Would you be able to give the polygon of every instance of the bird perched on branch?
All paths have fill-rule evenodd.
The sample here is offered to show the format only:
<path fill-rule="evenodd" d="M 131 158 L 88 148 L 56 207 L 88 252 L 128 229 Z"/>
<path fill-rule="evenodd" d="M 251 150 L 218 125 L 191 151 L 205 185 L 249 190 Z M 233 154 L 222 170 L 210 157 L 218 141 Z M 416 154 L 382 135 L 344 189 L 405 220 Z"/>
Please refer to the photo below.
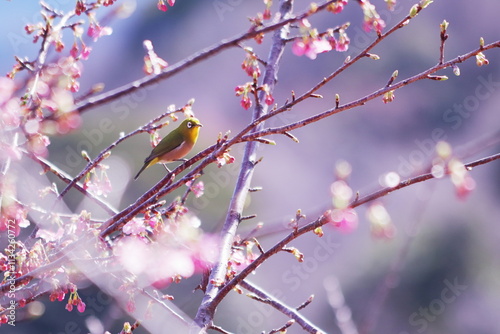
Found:
<path fill-rule="evenodd" d="M 184 120 L 180 125 L 161 140 L 158 144 L 151 152 L 149 156 L 144 160 L 144 164 L 135 177 L 134 180 L 147 168 L 157 163 L 166 163 L 180 160 L 190 152 L 197 140 L 199 135 L 199 131 L 202 126 L 198 119 L 191 117 Z"/>

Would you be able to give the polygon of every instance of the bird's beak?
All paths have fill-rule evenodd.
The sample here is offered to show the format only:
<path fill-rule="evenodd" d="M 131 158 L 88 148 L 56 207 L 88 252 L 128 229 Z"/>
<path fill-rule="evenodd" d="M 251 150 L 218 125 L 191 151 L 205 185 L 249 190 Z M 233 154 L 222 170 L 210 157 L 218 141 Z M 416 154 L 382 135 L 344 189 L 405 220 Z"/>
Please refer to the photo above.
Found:
<path fill-rule="evenodd" d="M 202 127 L 204 126 L 200 123 L 196 124 L 196 126 Z"/>

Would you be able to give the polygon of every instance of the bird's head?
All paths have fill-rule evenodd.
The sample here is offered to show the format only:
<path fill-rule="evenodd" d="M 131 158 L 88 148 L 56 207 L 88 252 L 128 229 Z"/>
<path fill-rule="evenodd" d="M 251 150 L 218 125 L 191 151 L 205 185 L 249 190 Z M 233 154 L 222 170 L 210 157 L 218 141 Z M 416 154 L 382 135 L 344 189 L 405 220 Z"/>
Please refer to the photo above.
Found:
<path fill-rule="evenodd" d="M 179 129 L 182 132 L 183 136 L 194 142 L 197 140 L 199 132 L 199 128 L 203 126 L 197 118 L 191 117 L 186 119 L 180 124 Z"/>

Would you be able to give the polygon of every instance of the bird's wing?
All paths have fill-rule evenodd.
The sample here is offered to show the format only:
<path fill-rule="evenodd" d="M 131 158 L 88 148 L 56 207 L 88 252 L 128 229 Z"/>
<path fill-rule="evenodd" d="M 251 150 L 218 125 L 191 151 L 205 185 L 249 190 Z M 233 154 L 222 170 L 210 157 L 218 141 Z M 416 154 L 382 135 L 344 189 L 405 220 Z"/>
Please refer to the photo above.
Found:
<path fill-rule="evenodd" d="M 154 148 L 149 156 L 145 159 L 145 163 L 149 162 L 156 158 L 158 158 L 171 151 L 175 149 L 181 145 L 183 141 L 183 135 L 178 131 L 172 131 L 167 136 L 162 139 L 158 145 Z"/>

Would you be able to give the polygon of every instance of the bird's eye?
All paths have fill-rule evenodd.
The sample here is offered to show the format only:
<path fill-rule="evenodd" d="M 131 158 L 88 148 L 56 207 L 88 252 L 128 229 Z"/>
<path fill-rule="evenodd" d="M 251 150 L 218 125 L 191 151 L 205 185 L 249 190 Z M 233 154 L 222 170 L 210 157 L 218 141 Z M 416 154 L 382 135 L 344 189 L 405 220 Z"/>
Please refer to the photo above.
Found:
<path fill-rule="evenodd" d="M 192 128 L 193 125 L 192 122 L 188 122 L 187 125 L 188 128 Z"/>

